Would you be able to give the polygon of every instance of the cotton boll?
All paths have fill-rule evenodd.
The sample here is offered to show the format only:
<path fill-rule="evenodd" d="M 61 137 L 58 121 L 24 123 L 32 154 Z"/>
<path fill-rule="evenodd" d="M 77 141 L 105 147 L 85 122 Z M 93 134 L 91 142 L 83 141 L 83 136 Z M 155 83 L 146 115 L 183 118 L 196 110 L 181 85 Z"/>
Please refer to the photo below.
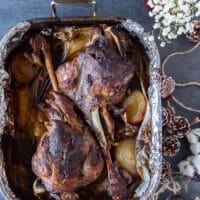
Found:
<path fill-rule="evenodd" d="M 185 169 L 189 164 L 190 166 L 190 162 L 188 161 L 182 160 L 184 161 L 181 161 L 178 165 L 179 170 L 182 174 L 183 173 Z"/>
<path fill-rule="evenodd" d="M 200 155 L 197 155 L 193 157 L 192 162 L 193 165 L 196 170 L 196 171 L 198 174 L 199 176 L 200 174 Z"/>
<path fill-rule="evenodd" d="M 189 158 L 188 156 L 186 160 L 190 162 L 191 163 L 193 159 L 194 156 L 189 156 Z"/>
<path fill-rule="evenodd" d="M 181 161 L 178 165 L 179 170 L 181 174 L 191 177 L 193 177 L 195 172 L 195 170 L 193 166 L 191 165 L 189 161 Z"/>
<path fill-rule="evenodd" d="M 193 177 L 195 172 L 195 170 L 193 166 L 192 165 L 188 165 L 185 169 L 183 175 L 190 176 L 188 177 Z"/>
<path fill-rule="evenodd" d="M 191 132 L 192 133 L 200 138 L 200 128 L 194 128 L 196 129 L 192 129 Z"/>
<path fill-rule="evenodd" d="M 195 144 L 199 142 L 200 140 L 200 128 L 195 128 L 197 129 L 192 129 L 187 136 L 187 139 L 189 143 Z"/>
<path fill-rule="evenodd" d="M 199 143 L 195 143 L 190 145 L 190 149 L 194 155 L 196 155 L 200 154 L 200 143 L 198 142 Z"/>
<path fill-rule="evenodd" d="M 199 139 L 197 135 L 195 135 L 192 131 L 187 135 L 187 139 L 189 143 L 195 143 L 193 144 L 198 143 Z"/>

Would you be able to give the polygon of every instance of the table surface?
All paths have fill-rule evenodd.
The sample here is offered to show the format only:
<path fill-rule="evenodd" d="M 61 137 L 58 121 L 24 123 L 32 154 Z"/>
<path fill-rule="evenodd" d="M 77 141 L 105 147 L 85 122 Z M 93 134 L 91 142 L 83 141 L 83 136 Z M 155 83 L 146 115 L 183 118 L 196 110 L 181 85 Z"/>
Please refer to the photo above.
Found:
<path fill-rule="evenodd" d="M 0 0 L 0 40 L 7 31 L 18 23 L 32 18 L 36 18 L 52 16 L 50 6 L 50 0 L 25 0 L 27 1 L 19 0 Z M 152 19 L 148 17 L 147 9 L 144 5 L 143 0 L 128 0 L 124 1 L 116 0 L 97 0 L 98 10 L 98 16 L 121 16 L 129 18 L 133 18 L 136 22 L 140 23 L 147 31 L 150 31 L 153 23 Z M 200 68 L 199 64 L 200 62 L 199 58 L 200 48 L 190 55 L 180 57 L 172 58 L 167 66 L 167 74 L 173 76 L 177 82 L 192 81 L 200 81 Z M 200 97 L 200 88 L 189 88 L 185 90 L 181 89 L 177 89 L 175 93 L 179 98 L 182 101 L 186 104 L 194 107 L 200 109 L 200 105 L 199 101 Z M 186 50 L 192 47 L 193 43 L 189 42 L 184 36 L 163 48 L 159 48 L 162 61 L 170 52 Z M 67 7 L 58 7 L 58 16 L 76 16 L 91 15 L 91 9 L 87 6 L 67 6 Z M 172 167 L 176 167 L 177 163 L 191 154 L 186 139 L 181 139 L 181 150 L 178 155 L 170 160 Z M 189 189 L 189 193 L 181 192 L 185 200 L 193 200 L 195 196 L 200 196 L 200 182 L 191 182 Z M 184 116 L 191 120 L 198 115 L 194 113 L 190 113 L 177 106 L 176 109 L 178 115 Z M 170 194 L 169 193 L 165 193 L 159 198 L 163 200 Z M 0 196 L 0 200 L 4 198 Z"/>

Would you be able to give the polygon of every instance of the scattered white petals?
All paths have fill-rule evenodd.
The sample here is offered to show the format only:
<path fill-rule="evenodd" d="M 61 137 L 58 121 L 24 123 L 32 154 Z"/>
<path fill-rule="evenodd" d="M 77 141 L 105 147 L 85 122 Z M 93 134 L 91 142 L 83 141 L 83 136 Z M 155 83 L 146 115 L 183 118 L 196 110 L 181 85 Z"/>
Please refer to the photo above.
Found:
<path fill-rule="evenodd" d="M 166 42 L 161 42 L 160 46 L 163 47 L 166 45 Z"/>
<path fill-rule="evenodd" d="M 154 41 L 154 36 L 149 36 L 149 41 Z"/>
<path fill-rule="evenodd" d="M 153 26 L 154 29 L 160 28 L 161 26 L 161 24 L 159 23 L 155 23 Z"/>

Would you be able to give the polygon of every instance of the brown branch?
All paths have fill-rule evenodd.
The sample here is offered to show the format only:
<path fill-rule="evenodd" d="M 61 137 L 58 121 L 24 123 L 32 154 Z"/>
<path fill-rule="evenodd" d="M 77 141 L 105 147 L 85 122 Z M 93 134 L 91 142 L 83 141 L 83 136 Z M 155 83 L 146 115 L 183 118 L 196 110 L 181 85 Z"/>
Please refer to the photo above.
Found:
<path fill-rule="evenodd" d="M 33 61 L 34 62 L 40 66 L 44 66 L 41 61 L 41 59 L 37 56 L 33 56 L 34 55 L 40 55 L 41 50 L 42 51 L 44 58 L 46 68 L 49 75 L 50 80 L 52 84 L 53 90 L 55 91 L 59 91 L 57 78 L 56 77 L 54 70 L 54 68 L 52 60 L 50 45 L 46 40 L 45 37 L 39 34 L 30 39 L 30 43 L 33 49 L 33 55 L 32 53 L 33 59 L 32 57 Z"/>

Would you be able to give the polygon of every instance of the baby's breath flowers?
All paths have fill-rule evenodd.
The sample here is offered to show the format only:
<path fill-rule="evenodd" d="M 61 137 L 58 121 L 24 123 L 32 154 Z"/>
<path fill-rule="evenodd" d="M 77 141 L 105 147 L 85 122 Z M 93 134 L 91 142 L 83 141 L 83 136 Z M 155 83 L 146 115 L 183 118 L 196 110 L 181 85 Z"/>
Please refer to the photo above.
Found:
<path fill-rule="evenodd" d="M 161 41 L 160 46 L 165 47 L 166 43 L 170 43 L 170 40 L 177 38 L 178 35 L 186 34 L 187 33 L 193 31 L 193 25 L 192 20 L 196 17 L 200 16 L 200 0 L 147 0 L 147 4 L 150 9 L 149 14 L 150 17 L 154 17 L 154 22 L 153 29 L 155 30 L 159 30 L 159 34 L 158 39 Z"/>

